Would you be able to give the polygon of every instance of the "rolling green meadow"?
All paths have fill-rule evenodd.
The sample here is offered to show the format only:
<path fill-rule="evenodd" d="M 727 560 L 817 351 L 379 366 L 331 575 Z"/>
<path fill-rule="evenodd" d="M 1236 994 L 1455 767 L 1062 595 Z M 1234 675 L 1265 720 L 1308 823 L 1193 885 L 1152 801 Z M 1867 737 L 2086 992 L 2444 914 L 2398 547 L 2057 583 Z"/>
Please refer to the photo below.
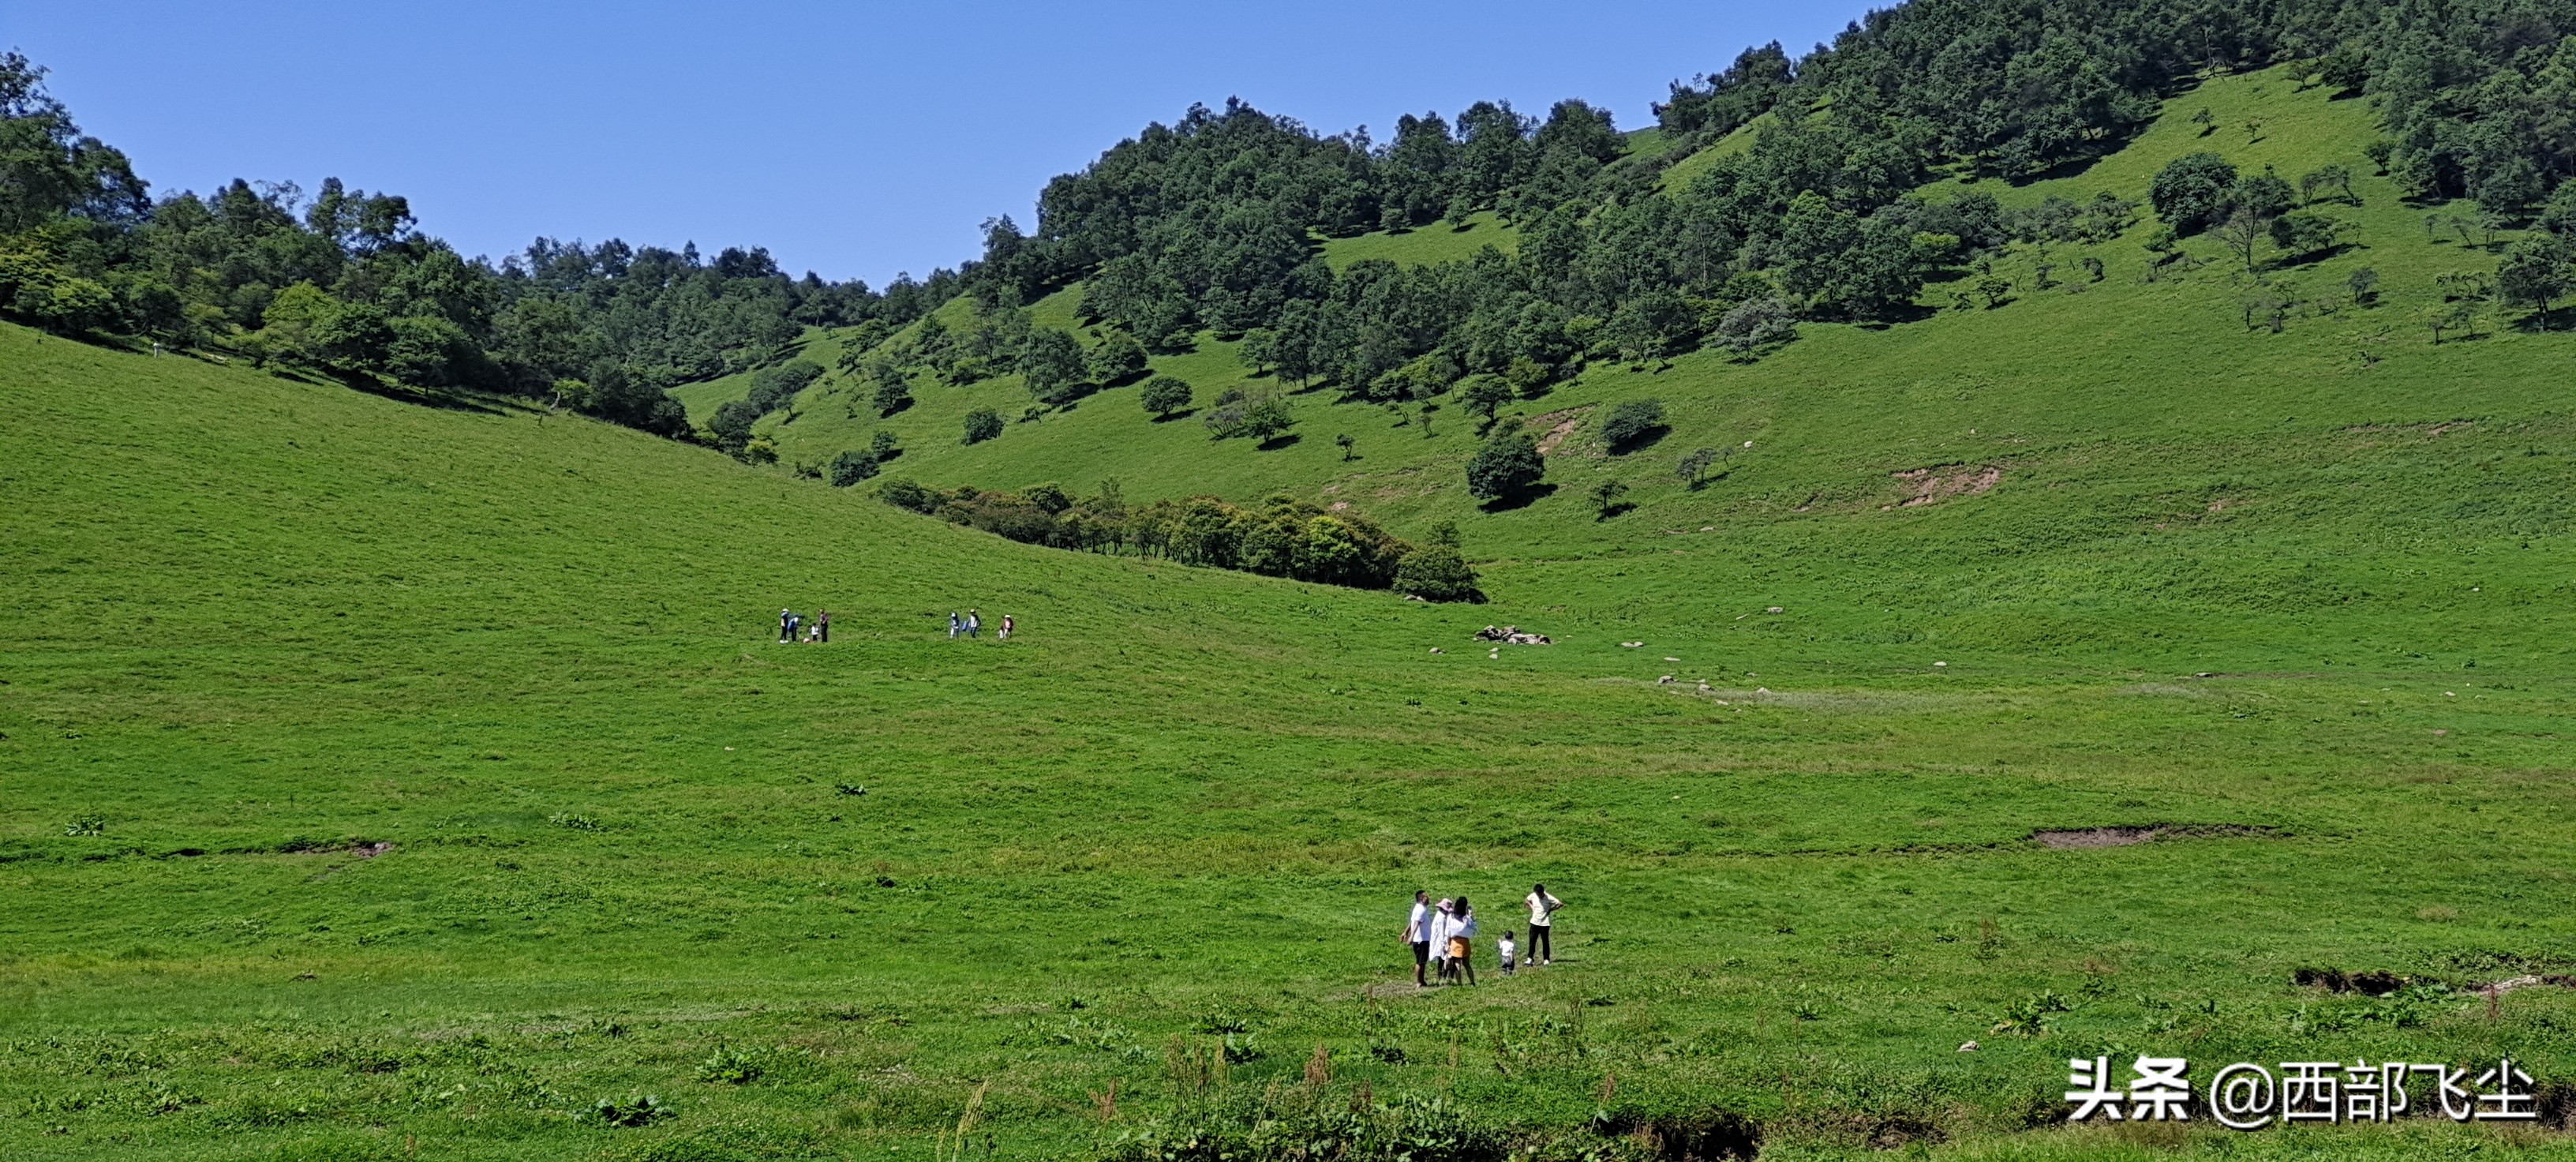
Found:
<path fill-rule="evenodd" d="M 2124 150 L 2076 173 L 1993 192 L 2009 206 L 2107 191 L 2134 199 L 2172 157 L 2213 148 L 2249 170 L 2355 166 L 2352 246 L 2262 276 L 2297 303 L 2278 330 L 2244 315 L 2252 275 L 2203 237 L 2188 271 L 2147 282 L 2149 219 L 2110 244 L 2011 250 L 2007 302 L 1963 305 L 1936 283 L 1912 322 L 1821 325 L 1755 362 L 1708 350 L 1650 364 L 1601 363 L 1500 419 L 1551 436 L 1547 493 L 1519 507 L 1478 507 L 1461 478 L 1478 426 L 1462 408 L 1356 404 L 1255 376 L 1213 335 L 1153 365 L 1198 387 L 1291 390 L 1298 437 L 1265 450 L 1146 414 L 1120 386 L 961 445 L 965 412 L 1028 407 L 1018 379 L 918 388 L 912 408 L 882 419 L 838 370 L 761 424 L 775 467 L 494 396 L 386 396 L 216 361 L 0 331 L 0 1156 L 54 1160 L 1190 1158 L 1191 1127 L 1381 1110 L 1507 1140 L 1515 1158 L 2576 1158 L 2576 762 L 2572 762 L 2576 338 L 2505 311 L 2437 344 L 2416 314 L 2495 255 L 2350 157 L 2371 112 L 2276 70 L 2207 80 Z M 903 443 L 887 475 L 953 485 L 1345 502 L 1407 537 L 1455 521 L 1492 602 L 1465 606 L 1006 542 L 796 476 L 886 429 Z M 2545 1125 L 2064 1126 L 2070 1056 L 2225 1061 L 2521 1061 L 2540 1082 Z M 1480 902 L 1479 986 L 1416 990 L 1398 934 L 1415 888 Z M 1446 262 L 1511 236 L 1493 221 L 1324 242 L 1332 261 Z M 1535 880 L 1566 900 L 1554 965 L 1495 975 L 1490 946 Z M 1662 400 L 1670 433 L 1614 456 L 1593 429 L 1617 402 Z M 778 608 L 833 612 L 829 646 L 773 645 Z M 2405 977 L 2385 997 L 2301 983 L 2303 969 Z M 696 419 L 749 387 L 741 375 L 679 390 Z M 946 615 L 970 606 L 1017 637 L 949 640 Z M 1699 446 L 1735 450 L 1697 487 L 1672 466 Z M 1489 622 L 1552 634 L 1544 648 L 1470 641 Z M 1040 323 L 1079 327 L 1077 286 L 1033 305 Z M 1603 517 L 1583 496 L 1607 478 L 1635 507 Z M 831 367 L 846 335 L 812 331 L 803 353 Z M 2380 275 L 2375 304 L 2344 289 L 2362 266 Z"/>

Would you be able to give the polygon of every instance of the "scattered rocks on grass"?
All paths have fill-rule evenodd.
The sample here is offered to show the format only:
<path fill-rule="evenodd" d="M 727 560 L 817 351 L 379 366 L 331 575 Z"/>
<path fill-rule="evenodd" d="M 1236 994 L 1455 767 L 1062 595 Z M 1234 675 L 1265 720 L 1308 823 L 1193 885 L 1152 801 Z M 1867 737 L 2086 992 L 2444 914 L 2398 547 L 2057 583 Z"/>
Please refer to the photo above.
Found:
<path fill-rule="evenodd" d="M 1489 625 L 1471 635 L 1471 640 L 1476 640 L 1518 645 L 1552 645 L 1552 640 L 1546 635 L 1518 630 L 1517 626 L 1508 625 L 1500 627 Z"/>
<path fill-rule="evenodd" d="M 1934 468 L 1921 468 L 1890 474 L 1906 485 L 1911 494 L 1896 506 L 1909 507 L 1928 505 L 1953 496 L 1981 494 L 1994 488 L 2002 476 L 2001 467 L 1990 465 L 1972 468 L 1960 464 Z"/>
<path fill-rule="evenodd" d="M 1528 426 L 1534 429 L 1543 428 L 1544 432 L 1538 437 L 1536 448 L 1542 456 L 1551 455 L 1578 428 L 1593 405 L 1584 405 L 1579 407 L 1546 414 L 1529 421 Z"/>

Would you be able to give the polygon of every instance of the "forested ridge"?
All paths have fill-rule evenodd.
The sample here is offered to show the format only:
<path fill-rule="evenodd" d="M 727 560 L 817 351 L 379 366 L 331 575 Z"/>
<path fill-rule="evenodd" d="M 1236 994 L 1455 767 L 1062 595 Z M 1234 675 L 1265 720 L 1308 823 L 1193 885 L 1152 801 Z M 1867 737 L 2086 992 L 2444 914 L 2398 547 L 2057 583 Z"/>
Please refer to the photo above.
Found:
<path fill-rule="evenodd" d="M 1455 122 L 1405 115 L 1384 144 L 1358 132 L 1328 137 L 1236 102 L 1153 127 L 1044 189 L 1034 231 L 997 221 L 967 284 L 987 299 L 1022 300 L 1083 279 L 1085 310 L 1154 345 L 1182 342 L 1193 328 L 1260 335 L 1259 351 L 1290 378 L 1320 377 L 1373 400 L 1442 391 L 1469 375 L 1498 374 L 1531 391 L 1588 357 L 1652 358 L 1714 341 L 1747 354 L 1793 335 L 1797 319 L 1905 319 L 1928 280 L 2007 240 L 2117 234 L 2134 206 L 2055 206 L 2008 216 L 1982 192 L 1934 202 L 1909 193 L 1936 176 L 2022 181 L 2112 152 L 2153 116 L 2161 99 L 2206 71 L 2303 61 L 2309 80 L 2377 101 L 2387 136 L 2366 150 L 2413 197 L 2475 197 L 2492 214 L 2529 217 L 2576 166 L 2576 5 L 2548 0 L 2326 0 L 2278 3 L 1919 0 L 1878 12 L 1796 61 L 1774 44 L 1745 51 L 1727 70 L 1676 85 L 1657 111 L 1666 149 L 1632 155 L 1604 112 L 1570 100 L 1536 120 L 1495 102 L 1471 106 Z M 1366 261 L 1336 275 L 1316 257 L 1312 234 L 1426 227 L 1492 209 L 1521 230 L 1519 253 L 1415 270 Z M 1741 130 L 1753 140 L 1669 190 L 1659 173 L 1674 162 Z"/>
<path fill-rule="evenodd" d="M 184 191 L 155 198 L 123 152 L 81 132 L 67 109 L 42 89 L 43 69 L 15 52 L 0 56 L 0 310 L 60 333 L 107 332 L 349 378 L 389 380 L 424 388 L 468 388 L 556 400 L 622 423 L 676 437 L 689 434 L 683 410 L 663 389 L 758 365 L 810 326 L 840 326 L 875 318 L 906 322 L 954 294 L 953 273 L 873 291 L 863 283 L 789 277 L 764 249 L 727 249 L 706 260 L 692 243 L 677 251 L 610 240 L 592 246 L 543 238 L 497 263 L 466 256 L 419 229 L 405 197 L 350 189 L 329 178 L 310 196 L 294 182 L 234 181 L 205 195 Z"/>
<path fill-rule="evenodd" d="M 1439 395 L 1473 378 L 1532 395 L 1596 358 L 1652 359 L 1713 343 L 1747 358 L 1795 337 L 1800 320 L 1901 321 L 1918 313 L 1922 288 L 2014 238 L 2109 237 L 2140 209 L 2115 199 L 2006 212 L 1984 192 L 1930 200 L 1913 191 L 1942 176 L 2013 182 L 2061 171 L 2117 149 L 2174 93 L 2209 71 L 2297 62 L 2307 80 L 2376 102 L 2385 136 L 2363 149 L 2411 197 L 2471 198 L 2500 219 L 2564 224 L 2576 157 L 2576 0 L 2154 0 L 1917 0 L 1872 15 L 1799 59 L 1774 44 L 1746 50 L 1724 70 L 1673 85 L 1648 150 L 1579 99 L 1532 117 L 1500 102 L 1398 119 L 1383 142 L 1363 130 L 1328 135 L 1233 100 L 1152 127 L 1043 189 L 1032 229 L 994 218 L 980 259 L 884 289 L 786 275 L 766 252 L 539 241 L 498 263 L 466 258 L 418 229 L 399 195 L 249 182 L 154 198 L 122 153 L 80 132 L 22 56 L 0 65 L 0 307 L 52 330 L 119 333 L 338 374 L 547 397 L 666 435 L 692 434 L 666 387 L 773 363 L 805 328 L 874 324 L 843 369 L 875 380 L 881 406 L 900 407 L 916 370 L 959 383 L 1017 370 L 1044 403 L 1141 371 L 1143 351 L 1184 349 L 1202 331 L 1236 339 L 1280 377 L 1378 401 Z M 1321 259 L 1320 237 L 1458 223 L 1493 213 L 1518 230 L 1518 251 L 1414 268 L 1364 260 L 1337 272 Z M 2234 192 L 2232 170 L 2182 210 L 2154 208 L 2179 233 L 2220 225 L 2248 205 L 2264 225 L 2288 216 L 2268 188 Z M 1079 282 L 1083 315 L 1107 326 L 1096 349 L 1020 318 L 1013 308 Z M 926 323 L 870 361 L 865 352 L 961 291 L 977 300 L 972 330 Z M 2544 293 L 2576 276 L 2562 233 L 2555 249 L 2522 263 Z M 713 439 L 739 450 L 770 400 L 717 418 Z M 1671 165 L 1741 134 L 1678 181 Z"/>

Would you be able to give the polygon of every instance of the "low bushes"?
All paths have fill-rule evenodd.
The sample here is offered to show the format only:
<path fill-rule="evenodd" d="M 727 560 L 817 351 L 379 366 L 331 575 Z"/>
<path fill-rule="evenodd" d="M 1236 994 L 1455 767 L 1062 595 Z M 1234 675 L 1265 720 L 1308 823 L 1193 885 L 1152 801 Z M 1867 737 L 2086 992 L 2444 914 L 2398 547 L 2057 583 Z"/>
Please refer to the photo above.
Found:
<path fill-rule="evenodd" d="M 889 504 L 1026 543 L 1119 555 L 1131 552 L 1182 562 L 1359 588 L 1396 589 L 1433 601 L 1480 600 L 1474 572 L 1458 553 L 1452 532 L 1421 548 L 1389 534 L 1359 514 L 1274 494 L 1255 509 L 1204 496 L 1131 507 L 1113 490 L 1079 499 L 1050 483 L 1015 492 L 981 490 L 968 485 L 944 492 L 901 479 L 888 482 L 878 495 Z"/>

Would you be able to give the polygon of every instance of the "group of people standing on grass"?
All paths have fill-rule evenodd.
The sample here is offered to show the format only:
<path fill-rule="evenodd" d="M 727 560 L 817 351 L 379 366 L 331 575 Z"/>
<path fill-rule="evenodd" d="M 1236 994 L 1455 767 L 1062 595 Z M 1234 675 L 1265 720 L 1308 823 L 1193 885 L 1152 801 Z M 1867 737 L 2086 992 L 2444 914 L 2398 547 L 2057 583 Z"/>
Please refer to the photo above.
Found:
<path fill-rule="evenodd" d="M 820 611 L 809 624 L 803 616 L 789 609 L 781 608 L 779 644 L 795 644 L 799 642 L 821 644 L 828 643 L 830 616 L 829 611 Z"/>
<path fill-rule="evenodd" d="M 948 637 L 952 639 L 962 635 L 972 638 L 979 638 L 982 624 L 979 613 L 970 607 L 963 615 L 953 611 L 949 615 Z M 1002 618 L 997 631 L 997 640 L 1008 641 L 1016 627 L 1015 618 L 1007 614 Z"/>
<path fill-rule="evenodd" d="M 1433 904 L 1426 891 L 1417 890 L 1402 938 L 1413 950 L 1417 986 L 1428 987 L 1432 982 L 1476 984 L 1472 945 L 1480 927 L 1468 897 L 1444 898 Z M 1547 891 L 1541 882 L 1524 900 L 1530 913 L 1527 947 L 1517 945 L 1514 931 L 1507 928 L 1495 942 L 1499 965 L 1504 975 L 1513 975 L 1517 966 L 1552 964 L 1552 918 L 1564 902 Z"/>

